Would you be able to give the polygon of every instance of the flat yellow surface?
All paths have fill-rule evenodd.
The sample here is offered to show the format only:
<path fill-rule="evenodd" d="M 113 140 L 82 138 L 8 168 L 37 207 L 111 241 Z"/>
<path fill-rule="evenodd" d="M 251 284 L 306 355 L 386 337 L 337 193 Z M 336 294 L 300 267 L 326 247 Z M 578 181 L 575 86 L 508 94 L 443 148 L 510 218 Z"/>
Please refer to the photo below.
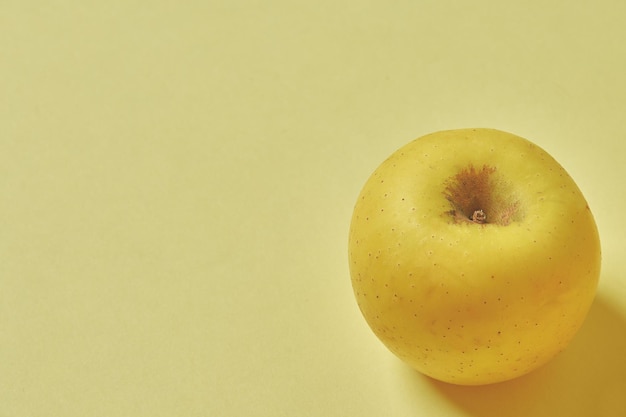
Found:
<path fill-rule="evenodd" d="M 626 416 L 626 293 L 625 218 L 626 94 L 626 3 L 618 0 L 497 2 L 491 1 L 190 1 L 0 1 L 0 417 L 317 416 Z M 604 259 L 598 297 L 583 328 L 567 350 L 537 372 L 509 383 L 466 389 L 434 382 L 407 368 L 381 345 L 363 321 L 351 291 L 347 261 L 347 226 L 356 196 L 371 171 L 394 150 L 416 137 L 436 130 L 480 126 L 507 130 L 538 143 L 564 165 L 586 195 L 600 229 Z"/>

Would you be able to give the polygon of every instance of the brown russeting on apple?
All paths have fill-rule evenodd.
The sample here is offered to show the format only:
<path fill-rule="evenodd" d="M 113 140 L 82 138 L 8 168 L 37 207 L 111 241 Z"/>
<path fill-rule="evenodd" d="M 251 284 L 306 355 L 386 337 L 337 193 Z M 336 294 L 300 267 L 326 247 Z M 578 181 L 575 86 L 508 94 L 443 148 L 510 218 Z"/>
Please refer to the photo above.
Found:
<path fill-rule="evenodd" d="M 444 195 L 452 206 L 452 210 L 448 212 L 457 223 L 464 222 L 470 222 L 480 224 L 489 224 L 508 225 L 511 221 L 519 220 L 522 214 L 520 208 L 519 200 L 515 199 L 507 183 L 496 176 L 496 168 L 485 165 L 478 169 L 471 164 L 447 180 L 445 184 Z"/>

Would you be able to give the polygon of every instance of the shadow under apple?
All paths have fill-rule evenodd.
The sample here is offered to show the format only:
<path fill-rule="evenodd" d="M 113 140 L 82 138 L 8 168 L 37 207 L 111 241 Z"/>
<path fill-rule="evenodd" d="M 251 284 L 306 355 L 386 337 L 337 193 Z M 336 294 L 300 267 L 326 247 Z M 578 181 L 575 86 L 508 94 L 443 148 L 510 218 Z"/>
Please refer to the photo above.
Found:
<path fill-rule="evenodd" d="M 626 417 L 626 319 L 599 294 L 596 299 L 583 326 L 567 348 L 545 366 L 529 374 L 510 381 L 491 385 L 471 387 L 453 385 L 433 380 L 415 372 L 412 377 L 430 381 L 436 391 L 470 415 L 482 417 L 574 416 Z"/>

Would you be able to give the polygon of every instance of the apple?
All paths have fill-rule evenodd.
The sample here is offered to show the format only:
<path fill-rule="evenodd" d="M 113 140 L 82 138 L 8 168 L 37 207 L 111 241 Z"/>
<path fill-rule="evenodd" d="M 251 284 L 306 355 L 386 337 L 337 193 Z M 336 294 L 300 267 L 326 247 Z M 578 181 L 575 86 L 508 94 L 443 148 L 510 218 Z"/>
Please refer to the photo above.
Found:
<path fill-rule="evenodd" d="M 398 357 L 422 373 L 438 380 L 461 385 L 480 385 L 508 380 L 525 374 L 543 365 L 566 347 L 581 326 L 594 299 L 600 272 L 601 256 L 599 236 L 593 216 L 581 191 L 562 166 L 540 147 L 516 135 L 493 129 L 478 128 L 436 132 L 414 140 L 395 152 L 376 169 L 363 187 L 354 208 L 349 234 L 349 266 L 354 295 L 364 318 L 377 337 Z"/>

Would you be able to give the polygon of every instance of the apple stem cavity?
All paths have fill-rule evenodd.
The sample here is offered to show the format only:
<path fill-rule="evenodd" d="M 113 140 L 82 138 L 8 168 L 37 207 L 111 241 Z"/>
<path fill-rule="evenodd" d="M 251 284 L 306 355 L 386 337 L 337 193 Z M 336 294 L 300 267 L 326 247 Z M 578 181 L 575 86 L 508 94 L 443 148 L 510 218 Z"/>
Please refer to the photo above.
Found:
<path fill-rule="evenodd" d="M 493 224 L 505 226 L 516 220 L 520 220 L 522 216 L 519 201 L 514 199 L 509 186 L 505 181 L 495 175 L 496 171 L 494 167 L 485 165 L 478 169 L 470 165 L 445 181 L 444 195 L 453 208 L 448 213 L 456 223 Z"/>

